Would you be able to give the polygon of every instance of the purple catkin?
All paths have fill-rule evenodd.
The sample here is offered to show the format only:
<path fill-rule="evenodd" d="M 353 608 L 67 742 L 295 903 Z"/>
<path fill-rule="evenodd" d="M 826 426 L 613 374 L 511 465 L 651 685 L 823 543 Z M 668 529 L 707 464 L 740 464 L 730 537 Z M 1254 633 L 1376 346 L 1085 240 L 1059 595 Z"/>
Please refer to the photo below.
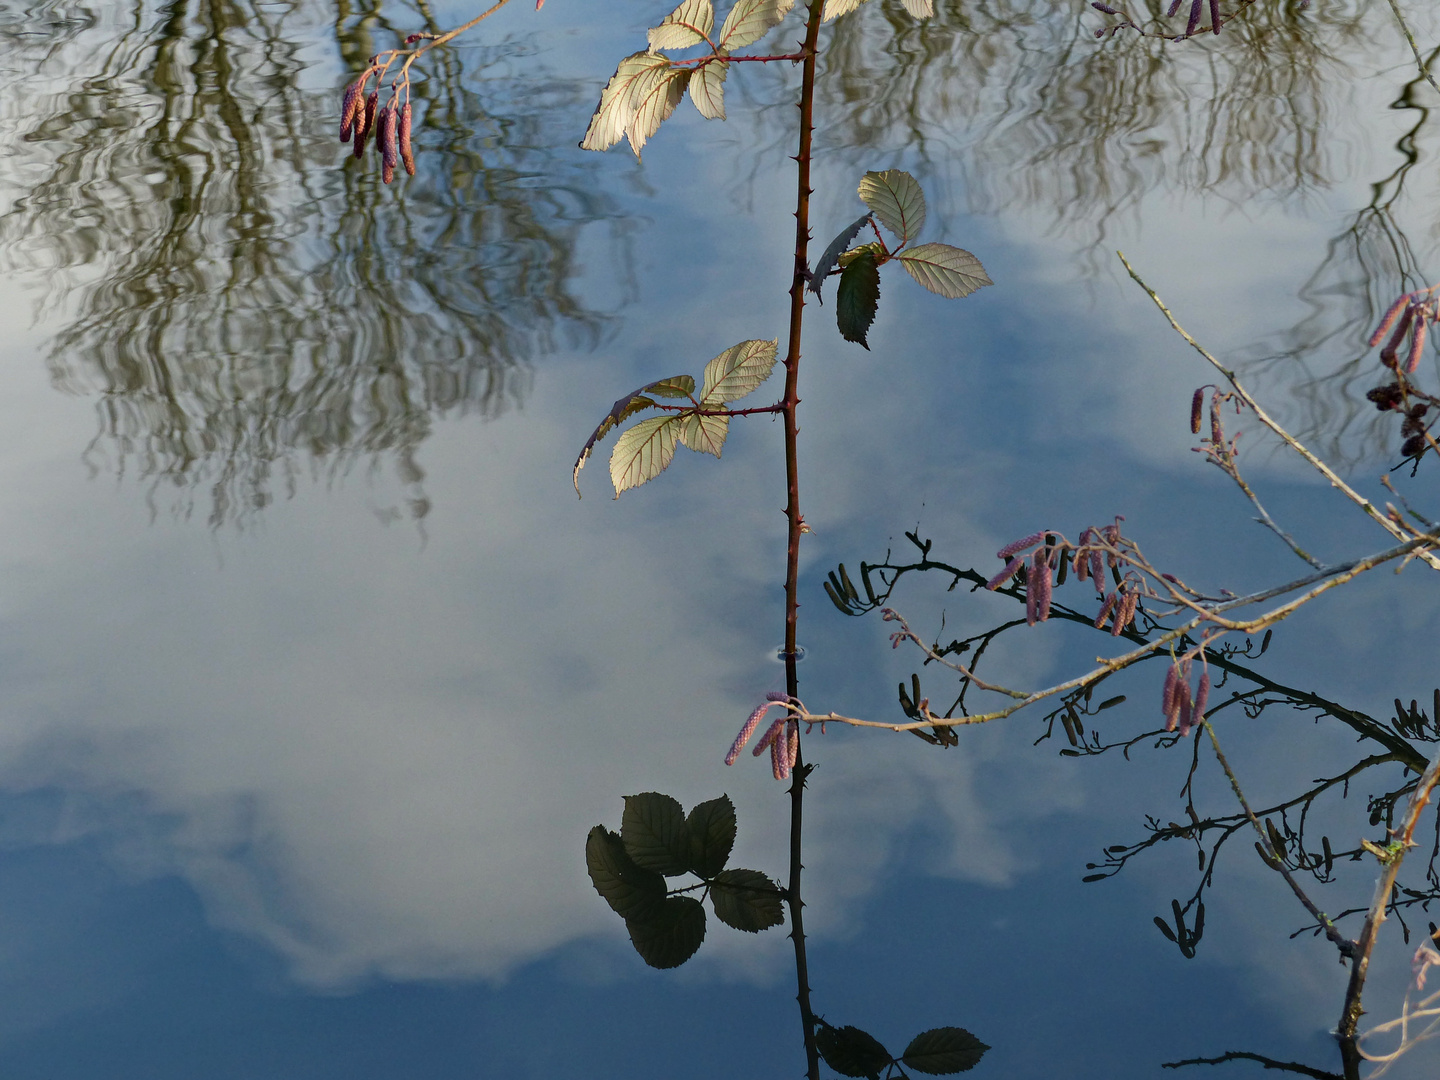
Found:
<path fill-rule="evenodd" d="M 1183 0 L 1172 0 L 1171 5 L 1167 12 L 1167 17 L 1173 17 L 1177 12 Z"/>
<path fill-rule="evenodd" d="M 1212 21 L 1212 32 L 1216 35 L 1220 34 L 1221 24 L 1218 4 L 1218 0 L 1209 0 L 1209 10 Z"/>
<path fill-rule="evenodd" d="M 1033 626 L 1037 620 L 1038 600 L 1038 579 L 1033 569 L 1027 578 L 1026 597 L 1026 619 L 1027 625 Z"/>
<path fill-rule="evenodd" d="M 787 718 L 783 716 L 773 722 L 757 743 L 752 752 L 753 756 L 759 756 L 774 743 L 783 727 Z"/>
<path fill-rule="evenodd" d="M 1190 419 L 1190 423 L 1192 434 L 1199 434 L 1203 407 L 1205 388 L 1201 387 L 1195 391 L 1192 399 Z"/>
<path fill-rule="evenodd" d="M 1177 722 L 1178 733 L 1183 737 L 1188 735 L 1192 725 L 1193 707 L 1188 681 L 1183 681 L 1178 685 L 1177 696 L 1178 711 Z"/>
<path fill-rule="evenodd" d="M 1043 622 L 1049 619 L 1053 589 L 1053 569 L 1050 563 L 1049 549 L 1043 548 L 1036 552 L 1034 561 L 1036 565 L 1035 580 L 1037 615 L 1037 621 Z"/>
<path fill-rule="evenodd" d="M 1133 595 L 1127 592 L 1122 595 L 1117 594 L 1119 598 L 1114 607 L 1110 633 L 1112 637 L 1118 636 L 1125 626 L 1127 621 L 1125 613 Z"/>
<path fill-rule="evenodd" d="M 344 143 L 350 141 L 362 100 L 361 95 L 369 73 L 347 86 L 342 97 L 341 112 L 340 141 Z"/>
<path fill-rule="evenodd" d="M 1094 625 L 1097 629 L 1103 627 L 1106 618 L 1114 609 L 1118 599 L 1119 593 L 1113 592 L 1106 598 L 1096 619 Z"/>
<path fill-rule="evenodd" d="M 358 159 L 363 157 L 366 140 L 375 126 L 376 111 L 378 104 L 378 90 L 372 90 L 366 99 L 365 108 L 356 121 L 354 136 L 354 156 Z"/>
<path fill-rule="evenodd" d="M 1185 35 L 1189 36 L 1194 33 L 1199 23 L 1203 0 L 1193 0 L 1191 9 L 1186 28 Z"/>
<path fill-rule="evenodd" d="M 780 731 L 770 745 L 773 774 L 776 780 L 783 780 L 787 778 L 789 772 L 788 763 L 788 740 L 785 726 L 781 727 Z"/>
<path fill-rule="evenodd" d="M 1162 715 L 1170 719 L 1174 710 L 1175 695 L 1179 679 L 1179 667 L 1173 663 L 1167 672 L 1162 688 Z M 1168 725 L 1166 730 L 1172 730 Z"/>
<path fill-rule="evenodd" d="M 788 737 L 788 752 L 786 760 L 787 772 L 793 769 L 798 759 L 799 741 L 799 726 L 798 721 L 791 720 L 787 729 Z"/>
<path fill-rule="evenodd" d="M 1412 298 L 1412 294 L 1405 294 L 1398 298 L 1384 314 L 1379 325 L 1370 338 L 1368 342 L 1369 347 L 1374 347 L 1379 344 L 1402 311 Z"/>
<path fill-rule="evenodd" d="M 1192 723 L 1197 726 L 1204 722 L 1204 715 L 1210 690 L 1210 678 L 1207 671 L 1203 671 L 1196 689 L 1192 713 Z"/>
<path fill-rule="evenodd" d="M 1212 446 L 1217 447 L 1224 446 L 1224 431 L 1220 401 L 1212 401 L 1210 421 Z"/>
<path fill-rule="evenodd" d="M 1095 9 L 1109 15 L 1117 15 L 1120 13 L 1117 10 L 1098 0 L 1092 0 L 1091 6 Z"/>
<path fill-rule="evenodd" d="M 398 160 L 396 140 L 396 110 L 392 102 L 377 113 L 377 147 L 382 159 L 382 178 L 385 185 L 392 182 Z"/>
<path fill-rule="evenodd" d="M 398 140 L 400 157 L 407 174 L 413 177 L 416 172 L 411 138 L 412 110 L 408 100 L 400 111 L 399 118 Z"/>
<path fill-rule="evenodd" d="M 1413 374 L 1419 365 L 1427 335 L 1427 324 L 1423 315 L 1416 322 L 1412 336 L 1405 369 L 1406 374 Z"/>
<path fill-rule="evenodd" d="M 725 758 L 726 766 L 733 765 L 738 756 L 754 732 L 760 721 L 773 703 L 769 701 L 759 706 L 752 712 L 736 738 Z"/>
<path fill-rule="evenodd" d="M 1001 559 L 1008 559 L 1020 551 L 1028 548 L 1042 541 L 1047 533 L 1041 531 L 1015 541 L 1005 546 L 997 552 L 997 557 Z"/>
<path fill-rule="evenodd" d="M 1090 562 L 1090 576 L 1097 590 L 1097 594 L 1103 595 L 1104 591 L 1103 576 L 1104 564 L 1101 551 L 1092 551 L 1089 556 Z"/>
<path fill-rule="evenodd" d="M 1408 334 L 1415 312 L 1414 304 L 1407 304 L 1392 335 L 1380 352 L 1380 357 L 1385 366 L 1395 367 L 1395 361 L 1400 345 Z"/>
<path fill-rule="evenodd" d="M 1119 618 L 1119 630 L 1112 630 L 1112 635 L 1117 635 L 1133 622 L 1140 598 L 1140 593 L 1138 589 L 1128 594 Z"/>
<path fill-rule="evenodd" d="M 985 586 L 987 590 L 994 591 L 1013 577 L 1018 570 L 1022 562 L 1021 558 L 1012 558 L 1001 572 L 987 582 Z"/>

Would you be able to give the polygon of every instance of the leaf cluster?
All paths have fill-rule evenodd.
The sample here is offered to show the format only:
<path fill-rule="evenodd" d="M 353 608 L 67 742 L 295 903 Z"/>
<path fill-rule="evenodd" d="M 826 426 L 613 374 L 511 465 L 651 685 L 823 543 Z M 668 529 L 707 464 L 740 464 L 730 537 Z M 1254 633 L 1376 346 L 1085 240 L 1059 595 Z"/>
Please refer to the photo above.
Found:
<path fill-rule="evenodd" d="M 817 1049 L 828 1065 L 843 1076 L 872 1078 L 907 1076 L 906 1068 L 929 1075 L 946 1075 L 967 1071 L 975 1066 L 990 1047 L 961 1027 L 941 1027 L 922 1032 L 911 1041 L 900 1056 L 894 1056 L 868 1032 L 853 1026 L 835 1027 L 820 1019 L 816 1034 Z"/>
<path fill-rule="evenodd" d="M 619 835 L 600 824 L 591 829 L 586 842 L 586 866 L 596 891 L 625 922 L 633 945 L 647 965 L 660 969 L 677 967 L 693 956 L 705 939 L 706 917 L 703 900 L 707 895 L 721 923 L 753 934 L 783 923 L 783 889 L 766 875 L 754 870 L 726 868 L 737 834 L 736 810 L 727 795 L 698 804 L 686 816 L 678 800 L 660 793 L 650 792 L 626 797 Z M 700 883 L 669 890 L 665 878 L 694 875 Z M 702 899 L 682 894 L 701 890 Z"/>
<path fill-rule="evenodd" d="M 810 278 L 809 290 L 820 296 L 824 281 L 834 274 L 840 275 L 836 299 L 837 325 L 843 338 L 868 348 L 867 334 L 877 312 L 880 293 L 880 266 L 897 259 L 912 278 L 928 290 L 949 299 L 961 298 L 992 282 L 977 258 L 968 251 L 938 242 L 909 246 L 923 228 L 927 211 L 922 187 L 909 172 L 894 170 L 866 172 L 857 191 L 869 211 L 840 232 L 822 254 Z M 877 239 L 857 246 L 849 246 L 866 224 L 870 224 Z M 876 221 L 900 241 L 893 250 L 875 225 Z"/>
<path fill-rule="evenodd" d="M 729 412 L 724 406 L 751 393 L 769 377 L 777 359 L 778 339 L 767 341 L 752 339 L 735 344 L 707 363 L 700 392 L 697 398 L 693 376 L 679 375 L 649 383 L 617 400 L 586 442 L 575 463 L 572 478 L 579 496 L 578 477 L 597 442 L 633 414 L 652 408 L 664 410 L 661 415 L 642 420 L 622 433 L 612 451 L 609 468 L 616 496 L 653 478 L 672 463 L 677 444 L 719 457 L 728 434 Z M 689 399 L 690 406 L 664 406 L 656 398 Z"/>

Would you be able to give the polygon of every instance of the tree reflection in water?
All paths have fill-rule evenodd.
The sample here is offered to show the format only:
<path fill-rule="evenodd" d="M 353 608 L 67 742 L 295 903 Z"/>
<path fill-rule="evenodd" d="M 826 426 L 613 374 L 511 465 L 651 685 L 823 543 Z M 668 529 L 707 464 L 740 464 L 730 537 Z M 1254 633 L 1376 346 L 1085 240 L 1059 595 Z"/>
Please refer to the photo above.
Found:
<path fill-rule="evenodd" d="M 242 520 L 307 471 L 333 479 L 358 462 L 393 461 L 414 518 L 428 510 L 415 453 L 438 416 L 470 412 L 493 416 L 522 398 L 531 357 L 557 340 L 594 341 L 607 320 L 572 295 L 577 237 L 612 211 L 575 164 L 555 164 L 547 148 L 568 143 L 546 120 L 580 91 L 526 56 L 523 80 L 514 69 L 524 50 L 511 43 L 442 56 L 416 84 L 416 143 L 426 166 L 414 180 L 384 188 L 370 162 L 345 162 L 335 138 L 334 79 L 320 61 L 337 43 L 349 69 L 422 23 L 424 11 L 393 29 L 378 4 L 179 0 L 94 10 L 70 3 L 39 3 L 5 21 L 9 179 L 20 191 L 0 223 L 8 267 L 46 272 L 41 312 L 61 323 L 46 360 L 57 388 L 99 398 L 99 433 L 86 455 L 91 464 L 180 488 L 173 507 L 189 514 L 198 488 L 209 486 L 211 524 Z"/>

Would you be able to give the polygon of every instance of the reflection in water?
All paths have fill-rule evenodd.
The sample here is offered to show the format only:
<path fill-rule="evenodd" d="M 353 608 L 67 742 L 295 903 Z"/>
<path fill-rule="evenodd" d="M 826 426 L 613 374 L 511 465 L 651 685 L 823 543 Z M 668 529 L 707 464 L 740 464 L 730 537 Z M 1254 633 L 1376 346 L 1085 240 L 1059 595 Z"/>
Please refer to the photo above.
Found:
<path fill-rule="evenodd" d="M 437 52 L 415 84 L 420 176 L 386 189 L 368 162 L 344 161 L 334 136 L 338 76 L 317 78 L 317 59 L 338 44 L 352 69 L 393 36 L 376 3 L 321 5 L 176 0 L 93 12 L 77 4 L 41 4 L 0 22 L 8 56 L 9 180 L 21 189 L 0 225 L 11 269 L 45 268 L 44 306 L 65 308 L 48 360 L 54 384 L 71 393 L 99 395 L 100 431 L 89 458 L 191 491 L 210 485 L 213 523 L 245 517 L 306 468 L 333 476 L 358 460 L 394 459 L 415 517 L 427 510 L 414 453 L 437 415 L 472 411 L 491 416 L 518 401 L 525 388 L 525 357 L 551 345 L 554 334 L 594 339 L 605 321 L 570 294 L 576 236 L 610 209 L 578 175 L 551 167 L 546 148 L 569 143 L 545 123 L 577 90 L 527 63 L 520 95 L 515 46 L 471 49 L 464 68 L 454 52 Z"/>
<path fill-rule="evenodd" d="M 1310 311 L 1294 326 L 1258 348 L 1250 369 L 1291 375 L 1298 364 L 1303 372 L 1291 390 L 1304 408 L 1297 435 L 1322 447 L 1331 458 L 1354 463 L 1383 447 L 1394 448 L 1395 427 L 1364 398 L 1367 390 L 1386 381 L 1365 339 L 1395 296 L 1435 283 L 1420 261 L 1397 214 L 1403 209 L 1407 185 L 1421 159 L 1420 143 L 1432 111 L 1421 103 L 1429 90 L 1419 75 L 1404 86 L 1391 107 L 1414 118 L 1393 148 L 1399 164 L 1371 185 L 1370 203 L 1349 217 L 1345 229 L 1330 240 L 1323 260 L 1298 292 Z M 1319 362 L 1326 354 L 1342 358 L 1338 364 Z M 1439 49 L 1429 57 L 1429 64 L 1440 58 Z"/>
<path fill-rule="evenodd" d="M 1126 34 L 1098 43 L 1092 33 L 1104 18 L 1084 5 L 1056 5 L 1028 0 L 1005 0 L 993 5 L 938 5 L 936 18 L 919 24 L 898 5 L 871 5 L 860 17 L 838 20 L 828 56 L 831 142 L 937 155 L 967 146 L 966 185 L 974 209 L 1041 208 L 1073 222 L 1078 217 L 1101 223 L 1135 205 L 1160 182 L 1240 200 L 1327 187 L 1344 150 L 1327 137 L 1331 112 L 1344 105 L 1334 93 L 1352 73 L 1341 52 L 1365 41 L 1364 5 L 1352 1 L 1304 11 L 1291 4 L 1255 5 L 1216 38 L 1178 43 Z"/>

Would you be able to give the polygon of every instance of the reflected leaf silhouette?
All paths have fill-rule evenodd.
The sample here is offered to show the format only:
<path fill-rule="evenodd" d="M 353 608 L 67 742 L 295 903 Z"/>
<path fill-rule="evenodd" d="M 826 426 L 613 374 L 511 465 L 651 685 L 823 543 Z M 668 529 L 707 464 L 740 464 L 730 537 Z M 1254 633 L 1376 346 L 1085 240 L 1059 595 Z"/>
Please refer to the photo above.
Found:
<path fill-rule="evenodd" d="M 393 462 L 415 518 L 427 510 L 415 453 L 440 415 L 494 416 L 522 399 L 529 381 L 528 359 L 556 344 L 596 342 L 608 319 L 573 296 L 574 248 L 581 231 L 612 216 L 613 208 L 585 177 L 586 164 L 557 164 L 548 147 L 567 144 L 549 120 L 588 89 L 549 76 L 520 43 L 508 42 L 441 58 L 414 86 L 420 176 L 385 189 L 370 161 L 343 160 L 334 132 L 334 76 L 316 63 L 317 53 L 338 49 L 351 67 L 415 26 L 390 30 L 377 5 L 177 1 L 156 9 L 138 3 L 87 16 L 79 5 L 42 4 L 0 29 L 7 43 L 12 171 L 24 187 L 0 222 L 8 269 L 46 268 L 41 310 L 62 323 L 46 358 L 53 383 L 66 392 L 99 397 L 99 434 L 87 453 L 90 464 L 177 487 L 175 510 L 189 514 L 198 488 L 209 486 L 212 524 L 243 519 L 306 471 L 333 479 L 358 462 Z M 524 64 L 523 94 L 513 75 Z"/>

